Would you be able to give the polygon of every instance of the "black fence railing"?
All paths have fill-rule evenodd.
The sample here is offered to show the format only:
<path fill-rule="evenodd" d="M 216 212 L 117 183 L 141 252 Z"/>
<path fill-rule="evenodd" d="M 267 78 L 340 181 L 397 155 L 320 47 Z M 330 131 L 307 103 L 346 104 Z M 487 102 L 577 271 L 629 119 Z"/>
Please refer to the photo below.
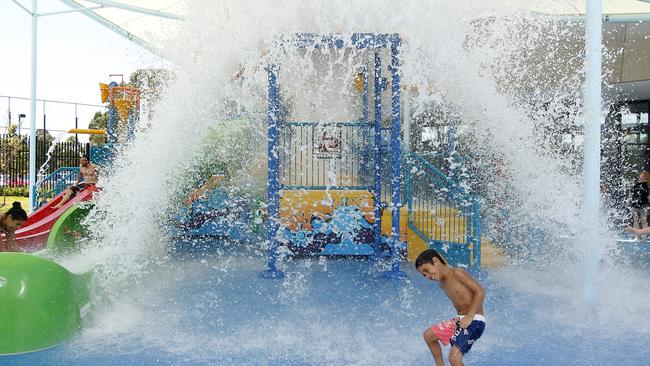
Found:
<path fill-rule="evenodd" d="M 11 135 L 0 135 L 0 189 L 21 187 L 25 187 L 29 185 L 29 137 L 25 136 Z M 73 167 L 79 165 L 79 156 L 89 153 L 89 144 L 72 141 L 67 141 L 59 142 L 52 146 L 54 142 L 52 138 L 48 136 L 44 138 L 41 136 L 36 136 L 36 168 L 39 175 L 36 180 L 40 180 L 62 167 Z"/>

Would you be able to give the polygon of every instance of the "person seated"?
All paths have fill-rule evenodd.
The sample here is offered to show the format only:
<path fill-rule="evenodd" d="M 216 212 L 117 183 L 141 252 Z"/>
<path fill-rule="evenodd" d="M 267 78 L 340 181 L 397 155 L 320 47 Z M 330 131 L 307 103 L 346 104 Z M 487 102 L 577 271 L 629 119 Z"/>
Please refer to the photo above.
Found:
<path fill-rule="evenodd" d="M 4 213 L 0 213 L 0 233 L 4 232 L 5 234 L 6 243 L 0 241 L 0 251 L 16 251 L 15 241 L 14 238 L 16 229 L 23 225 L 27 219 L 27 214 L 24 209 L 22 209 L 20 202 L 14 202 L 11 209 Z"/>
<path fill-rule="evenodd" d="M 59 203 L 51 208 L 57 209 L 62 207 L 80 191 L 91 185 L 95 185 L 98 180 L 99 170 L 97 166 L 91 163 L 86 155 L 83 155 L 80 159 L 79 175 L 76 183 L 68 188 L 64 193 L 63 197 Z"/>

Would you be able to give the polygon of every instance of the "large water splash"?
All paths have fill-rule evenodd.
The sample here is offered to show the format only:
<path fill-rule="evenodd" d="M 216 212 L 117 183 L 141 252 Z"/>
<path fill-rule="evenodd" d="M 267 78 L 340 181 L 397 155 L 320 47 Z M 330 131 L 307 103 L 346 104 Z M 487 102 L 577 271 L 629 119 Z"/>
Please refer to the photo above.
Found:
<path fill-rule="evenodd" d="M 579 126 L 582 84 L 581 57 L 574 55 L 561 70 L 556 66 L 565 54 L 554 50 L 571 34 L 566 23 L 519 10 L 520 1 L 483 2 L 409 1 L 398 5 L 391 1 L 204 1 L 188 1 L 186 20 L 172 39 L 167 41 L 164 52 L 177 65 L 175 78 L 163 95 L 150 129 L 137 135 L 136 140 L 121 152 L 112 174 L 101 178 L 104 189 L 98 199 L 93 234 L 95 241 L 85 253 L 99 265 L 97 280 L 109 294 L 119 294 L 154 268 L 166 262 L 166 220 L 184 190 L 178 187 L 179 177 L 197 168 L 192 163 L 199 154 L 203 132 L 219 121 L 227 121 L 244 113 L 252 119 L 251 127 L 258 139 L 251 163 L 264 171 L 266 85 L 265 58 L 277 36 L 303 32 L 329 33 L 374 32 L 399 33 L 404 41 L 402 52 L 402 81 L 407 86 L 416 114 L 436 104 L 448 104 L 460 115 L 459 138 L 465 150 L 481 158 L 487 204 L 509 206 L 514 224 L 520 227 L 537 227 L 549 235 L 541 258 L 568 264 L 577 255 L 574 241 L 580 231 L 579 212 L 581 193 L 579 182 L 580 160 L 576 140 L 561 150 L 549 138 L 562 134 L 555 130 L 558 121 Z M 257 184 L 264 186 L 263 175 Z"/>

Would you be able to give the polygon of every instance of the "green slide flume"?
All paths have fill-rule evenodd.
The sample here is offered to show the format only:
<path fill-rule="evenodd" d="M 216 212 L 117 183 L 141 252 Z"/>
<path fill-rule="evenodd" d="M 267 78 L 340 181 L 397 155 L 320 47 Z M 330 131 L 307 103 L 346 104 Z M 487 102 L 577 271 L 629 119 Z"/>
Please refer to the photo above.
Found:
<path fill-rule="evenodd" d="M 2 252 L 0 256 L 0 355 L 30 352 L 54 346 L 68 340 L 80 330 L 83 321 L 90 309 L 90 286 L 92 273 L 75 274 L 53 261 L 37 254 Z M 77 240 L 84 232 L 81 221 L 89 211 L 90 207 L 81 207 L 75 204 L 57 222 L 51 231 L 46 250 L 43 254 L 50 253 L 64 254 L 74 252 Z"/>

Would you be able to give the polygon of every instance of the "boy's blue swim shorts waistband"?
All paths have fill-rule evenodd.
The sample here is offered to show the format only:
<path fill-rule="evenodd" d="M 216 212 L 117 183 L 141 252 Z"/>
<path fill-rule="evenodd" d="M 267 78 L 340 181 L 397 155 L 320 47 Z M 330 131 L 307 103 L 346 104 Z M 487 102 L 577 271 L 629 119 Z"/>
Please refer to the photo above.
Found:
<path fill-rule="evenodd" d="M 486 322 L 486 319 L 484 315 L 480 314 L 475 314 L 473 318 L 473 321 L 480 321 L 484 323 Z M 458 314 L 457 316 L 459 320 L 466 316 Z"/>

